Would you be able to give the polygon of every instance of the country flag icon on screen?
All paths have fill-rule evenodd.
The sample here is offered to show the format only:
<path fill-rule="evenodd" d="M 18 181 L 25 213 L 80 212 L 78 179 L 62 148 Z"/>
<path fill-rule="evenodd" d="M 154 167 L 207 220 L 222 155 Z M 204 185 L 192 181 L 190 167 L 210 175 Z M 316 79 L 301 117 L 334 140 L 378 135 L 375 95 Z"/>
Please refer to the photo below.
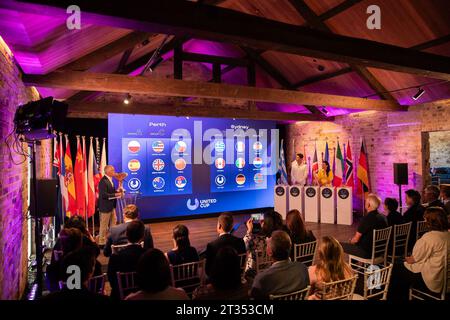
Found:
<path fill-rule="evenodd" d="M 129 180 L 128 185 L 129 189 L 133 191 L 136 190 L 138 190 L 141 186 L 141 181 L 137 178 L 133 178 Z"/>
<path fill-rule="evenodd" d="M 165 180 L 161 177 L 155 177 L 152 182 L 153 187 L 158 190 L 163 188 L 165 184 Z"/>
<path fill-rule="evenodd" d="M 263 163 L 263 159 L 260 157 L 256 157 L 253 159 L 253 163 L 254 167 L 259 168 L 261 168 Z"/>
<path fill-rule="evenodd" d="M 185 187 L 187 183 L 187 179 L 183 176 L 178 176 L 175 180 L 175 185 L 179 188 L 183 188 Z"/>
<path fill-rule="evenodd" d="M 237 168 L 242 169 L 245 165 L 245 159 L 240 157 L 236 159 L 235 164 Z"/>
<path fill-rule="evenodd" d="M 239 153 L 241 153 L 245 151 L 245 145 L 244 141 L 238 141 L 236 144 L 236 151 Z"/>
<path fill-rule="evenodd" d="M 152 163 L 152 166 L 155 171 L 162 171 L 164 169 L 165 165 L 164 161 L 163 160 L 158 158 L 159 159 L 155 159 Z"/>
<path fill-rule="evenodd" d="M 254 142 L 253 146 L 253 150 L 256 152 L 260 152 L 262 150 L 263 146 L 261 142 L 257 141 L 255 142 Z"/>
<path fill-rule="evenodd" d="M 243 185 L 245 183 L 246 179 L 245 175 L 241 174 L 238 174 L 236 177 L 236 183 L 239 185 Z"/>
<path fill-rule="evenodd" d="M 133 172 L 137 171 L 139 170 L 141 165 L 140 164 L 139 160 L 135 159 L 133 159 L 128 162 L 128 169 Z"/>
<path fill-rule="evenodd" d="M 181 153 L 186 152 L 187 148 L 187 146 L 186 142 L 179 140 L 181 141 L 177 141 L 176 145 L 175 143 L 175 148 L 176 152 L 177 152 Z"/>
<path fill-rule="evenodd" d="M 186 167 L 186 161 L 182 158 L 178 158 L 175 162 L 175 168 L 180 171 L 185 169 Z"/>
<path fill-rule="evenodd" d="M 264 177 L 262 173 L 256 173 L 254 176 L 254 181 L 256 184 L 260 184 L 264 182 Z"/>
<path fill-rule="evenodd" d="M 152 143 L 152 147 L 153 151 L 157 153 L 161 153 L 164 149 L 164 144 L 161 140 L 157 140 Z"/>
<path fill-rule="evenodd" d="M 217 158 L 215 161 L 215 165 L 217 169 L 224 169 L 224 168 L 226 164 L 224 159 L 222 158 Z"/>
<path fill-rule="evenodd" d="M 133 140 L 128 143 L 128 151 L 132 153 L 136 153 L 139 152 L 141 147 L 139 142 L 135 140 Z"/>
<path fill-rule="evenodd" d="M 224 175 L 217 175 L 215 179 L 215 182 L 218 187 L 219 185 L 219 187 L 224 185 L 226 181 L 226 179 Z"/>
<path fill-rule="evenodd" d="M 220 153 L 224 152 L 225 148 L 225 143 L 222 141 L 218 141 L 216 142 L 215 143 L 215 151 L 219 153 Z"/>

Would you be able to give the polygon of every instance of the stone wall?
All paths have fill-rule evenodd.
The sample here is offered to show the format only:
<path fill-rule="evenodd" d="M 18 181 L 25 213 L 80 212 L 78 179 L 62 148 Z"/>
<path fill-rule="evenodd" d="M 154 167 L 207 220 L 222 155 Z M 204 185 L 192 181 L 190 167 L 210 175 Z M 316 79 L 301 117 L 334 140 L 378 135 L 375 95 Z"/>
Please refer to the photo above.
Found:
<path fill-rule="evenodd" d="M 450 131 L 439 131 L 435 132 L 429 132 L 430 156 L 430 167 L 450 167 Z"/>

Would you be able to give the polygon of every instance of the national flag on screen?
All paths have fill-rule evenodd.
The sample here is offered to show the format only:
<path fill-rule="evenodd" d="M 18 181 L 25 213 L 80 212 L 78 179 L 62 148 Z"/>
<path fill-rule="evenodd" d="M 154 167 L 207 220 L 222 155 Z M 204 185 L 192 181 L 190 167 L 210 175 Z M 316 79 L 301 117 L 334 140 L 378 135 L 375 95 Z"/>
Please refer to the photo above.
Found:
<path fill-rule="evenodd" d="M 311 183 L 312 185 L 315 180 L 314 176 L 318 171 L 319 167 L 317 154 L 317 150 L 316 145 L 315 145 L 313 161 L 312 160 L 311 175 Z"/>
<path fill-rule="evenodd" d="M 98 165 L 97 164 L 94 160 L 93 139 L 94 138 L 90 137 L 90 143 L 88 159 L 87 168 L 87 181 L 88 185 L 87 196 L 87 216 L 90 217 L 95 213 L 96 201 L 96 196 L 94 176 L 94 166 Z"/>
<path fill-rule="evenodd" d="M 282 139 L 281 141 L 280 152 L 278 164 L 278 171 L 280 174 L 280 184 L 287 185 L 288 183 L 287 174 L 285 157 L 284 152 L 284 144 Z"/>
<path fill-rule="evenodd" d="M 83 217 L 85 216 L 85 200 L 86 194 L 85 196 L 84 181 L 84 172 L 83 157 L 82 148 L 79 136 L 77 136 L 77 150 L 74 171 L 75 184 L 77 208 L 77 214 Z"/>
<path fill-rule="evenodd" d="M 246 179 L 245 175 L 243 174 L 238 174 L 236 177 L 236 183 L 239 185 L 243 185 L 245 183 Z"/>
<path fill-rule="evenodd" d="M 369 176 L 368 167 L 367 154 L 364 142 L 363 140 L 361 144 L 361 149 L 359 159 L 357 171 L 357 176 L 359 181 L 358 186 L 358 193 L 364 194 L 364 196 L 370 191 L 369 184 Z"/>
<path fill-rule="evenodd" d="M 66 146 L 64 159 L 65 173 L 65 184 L 67 188 L 68 199 L 68 203 L 66 213 L 67 216 L 70 217 L 77 214 L 76 190 L 73 165 L 68 136 L 66 134 Z"/>
<path fill-rule="evenodd" d="M 235 162 L 236 167 L 240 169 L 242 169 L 245 165 L 245 159 L 243 158 L 237 158 Z"/>
<path fill-rule="evenodd" d="M 328 142 L 326 142 L 325 153 L 324 160 L 328 162 L 329 164 L 329 149 Z"/>
<path fill-rule="evenodd" d="M 343 157 L 340 146 L 339 141 L 338 142 L 335 160 L 335 169 L 333 182 L 333 186 L 338 187 L 342 186 L 344 168 L 344 164 Z"/>
<path fill-rule="evenodd" d="M 345 185 L 348 187 L 354 187 L 353 167 L 353 162 L 352 158 L 351 149 L 349 141 L 348 141 L 346 154 L 345 165 L 345 177 L 346 181 Z"/>

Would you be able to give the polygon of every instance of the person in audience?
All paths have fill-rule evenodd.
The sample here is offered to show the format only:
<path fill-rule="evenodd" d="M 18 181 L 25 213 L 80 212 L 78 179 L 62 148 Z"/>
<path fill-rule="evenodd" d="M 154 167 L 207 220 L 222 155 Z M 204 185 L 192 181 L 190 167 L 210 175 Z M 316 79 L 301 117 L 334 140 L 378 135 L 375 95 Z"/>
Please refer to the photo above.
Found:
<path fill-rule="evenodd" d="M 217 239 L 207 244 L 206 253 L 206 264 L 205 269 L 208 276 L 210 275 L 210 270 L 214 262 L 216 256 L 219 249 L 225 246 L 230 246 L 236 250 L 238 254 L 242 254 L 246 252 L 245 244 L 243 239 L 234 236 L 230 233 L 233 227 L 233 218 L 231 214 L 227 213 L 223 213 L 219 216 L 216 229 L 219 236 Z"/>
<path fill-rule="evenodd" d="M 434 185 L 430 185 L 425 188 L 424 196 L 424 200 L 428 203 L 425 204 L 426 207 L 439 207 L 444 208 L 444 204 L 443 203 L 439 198 L 441 193 L 439 187 Z"/>
<path fill-rule="evenodd" d="M 46 286 L 48 291 L 53 292 L 59 290 L 59 282 L 63 280 L 63 276 L 61 272 L 63 258 L 70 253 L 77 250 L 81 249 L 83 244 L 83 236 L 80 230 L 75 228 L 63 228 L 59 234 L 58 241 L 59 250 L 57 252 L 53 251 L 53 259 L 50 263 L 46 268 Z"/>
<path fill-rule="evenodd" d="M 127 242 L 126 232 L 127 228 L 127 224 L 132 221 L 135 221 L 139 219 L 139 211 L 137 205 L 131 204 L 125 207 L 123 211 L 123 215 L 124 223 L 111 227 L 110 234 L 108 235 L 106 243 L 103 252 L 106 257 L 111 256 L 112 252 L 111 245 L 117 245 L 126 244 Z M 144 249 L 148 249 L 153 248 L 153 239 L 150 230 L 149 226 L 146 226 L 143 240 L 144 244 Z"/>
<path fill-rule="evenodd" d="M 444 206 L 444 208 L 448 217 L 450 218 L 450 187 L 448 186 L 444 186 L 446 187 L 442 187 L 441 191 L 441 195 Z"/>
<path fill-rule="evenodd" d="M 246 271 L 246 275 L 253 278 L 256 273 L 256 257 L 259 251 L 260 252 L 265 255 L 267 251 L 267 239 L 271 237 L 272 233 L 277 230 L 283 230 L 282 219 L 280 214 L 274 211 L 269 211 L 264 214 L 264 218 L 261 222 L 261 230 L 257 233 L 253 233 L 253 220 L 251 217 L 246 224 L 247 228 L 247 232 L 243 239 L 245 244 L 246 250 L 250 253 L 247 262 Z"/>
<path fill-rule="evenodd" d="M 448 221 L 444 210 L 439 207 L 428 207 L 425 211 L 424 215 L 429 231 L 426 233 L 416 242 L 411 256 L 407 257 L 403 263 L 394 264 L 393 271 L 388 293 L 388 300 L 408 300 L 408 291 L 411 286 L 420 290 L 435 293 L 439 293 L 443 291 L 444 280 L 447 276 L 444 272 L 446 260 L 448 259 L 448 248 L 450 248 L 450 237 Z"/>
<path fill-rule="evenodd" d="M 142 247 L 140 243 L 144 237 L 145 230 L 145 226 L 143 222 L 139 220 L 135 220 L 127 223 L 127 227 L 126 234 L 128 242 L 126 246 L 116 253 L 112 254 L 109 260 L 107 273 L 111 288 L 111 298 L 120 299 L 117 281 L 117 272 L 136 272 L 138 260 L 145 251 Z"/>
<path fill-rule="evenodd" d="M 176 265 L 199 261 L 199 256 L 197 250 L 191 246 L 189 238 L 189 232 L 188 228 L 184 225 L 177 225 L 173 230 L 173 243 L 174 247 L 171 251 L 167 252 L 167 256 L 171 265 Z"/>
<path fill-rule="evenodd" d="M 242 283 L 241 278 L 241 270 L 240 259 L 235 249 L 228 246 L 220 248 L 213 265 L 210 271 L 209 284 L 197 288 L 194 292 L 192 296 L 194 300 L 248 300 L 248 286 Z"/>
<path fill-rule="evenodd" d="M 189 298 L 183 289 L 175 288 L 171 286 L 171 275 L 169 261 L 162 251 L 155 249 L 150 249 L 141 256 L 138 262 L 137 269 L 137 282 L 140 290 L 127 296 L 125 300 L 188 300 Z"/>
<path fill-rule="evenodd" d="M 348 279 L 353 276 L 353 272 L 350 266 L 345 262 L 343 249 L 339 242 L 334 237 L 328 236 L 324 236 L 321 240 L 318 250 L 318 263 L 308 268 L 311 290 L 309 300 L 323 299 L 321 291 L 324 283 Z"/>
<path fill-rule="evenodd" d="M 412 189 L 410 189 L 405 192 L 406 198 L 405 200 L 408 207 L 406 211 L 403 216 L 404 223 L 412 222 L 410 231 L 410 235 L 408 243 L 408 252 L 410 252 L 415 244 L 416 239 L 417 221 L 424 221 L 424 208 L 421 204 L 421 196 L 419 192 Z"/>
<path fill-rule="evenodd" d="M 377 211 L 382 201 L 376 194 L 369 194 L 365 202 L 365 207 L 367 214 L 362 219 L 355 234 L 351 240 L 350 238 L 350 243 L 342 243 L 342 247 L 347 254 L 365 258 L 370 258 L 372 253 L 373 233 L 374 230 L 386 228 L 388 225 L 385 217 Z"/>
<path fill-rule="evenodd" d="M 398 209 L 399 205 L 397 200 L 393 198 L 385 198 L 384 205 L 384 211 L 386 215 L 388 226 L 392 226 L 396 225 L 401 224 L 403 223 L 403 219 L 402 215 L 398 212 Z"/>
<path fill-rule="evenodd" d="M 96 258 L 95 254 L 92 249 L 85 247 L 69 253 L 63 258 L 61 273 L 64 275 L 64 281 L 66 284 L 62 290 L 50 293 L 49 295 L 43 297 L 42 300 L 54 302 L 80 301 L 85 301 L 103 303 L 109 301 L 109 297 L 92 292 L 88 290 L 88 283 L 92 276 L 93 276 Z M 72 266 L 78 266 L 80 273 L 80 287 L 75 287 L 78 285 L 76 280 L 73 277 L 74 273 L 68 268 Z"/>
<path fill-rule="evenodd" d="M 278 230 L 273 232 L 269 240 L 267 250 L 268 255 L 272 258 L 274 262 L 271 267 L 257 274 L 252 285 L 250 292 L 250 296 L 255 299 L 268 299 L 270 295 L 286 294 L 307 288 L 309 281 L 308 270 L 302 262 L 292 262 L 289 257 L 291 250 L 291 240 L 288 234 L 283 231 Z"/>
<path fill-rule="evenodd" d="M 333 173 L 331 169 L 330 165 L 328 161 L 322 161 L 322 168 L 316 173 L 314 173 L 315 180 L 317 181 L 320 186 L 330 186 L 332 185 L 333 177 Z"/>
<path fill-rule="evenodd" d="M 290 254 L 291 259 L 294 259 L 294 244 L 301 244 L 311 242 L 316 240 L 316 239 L 312 231 L 306 229 L 306 227 L 300 212 L 295 209 L 291 210 L 287 213 L 286 220 L 286 225 L 289 232 L 288 233 L 290 236 L 292 244 L 291 255 Z"/>

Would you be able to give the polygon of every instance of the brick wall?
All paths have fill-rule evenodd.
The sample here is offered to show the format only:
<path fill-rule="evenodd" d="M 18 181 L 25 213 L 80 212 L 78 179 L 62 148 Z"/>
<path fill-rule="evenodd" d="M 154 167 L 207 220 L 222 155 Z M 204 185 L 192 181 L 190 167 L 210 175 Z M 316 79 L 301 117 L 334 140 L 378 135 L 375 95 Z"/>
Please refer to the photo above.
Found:
<path fill-rule="evenodd" d="M 0 154 L 0 170 L 1 174 L 0 187 L 0 299 L 19 299 L 26 286 L 27 275 L 28 241 L 28 230 L 26 217 L 27 209 L 28 184 L 27 179 L 27 162 L 16 165 L 11 161 L 9 152 L 4 142 L 4 138 L 13 130 L 13 119 L 17 106 L 32 100 L 38 99 L 39 95 L 35 88 L 28 88 L 23 85 L 20 72 L 15 63 L 10 51 L 0 36 L 0 129 L 1 133 Z M 48 140 L 38 150 L 39 155 L 38 176 L 47 176 L 50 171 L 49 163 L 50 159 L 49 155 L 50 147 Z M 18 156 L 14 156 L 14 160 L 18 162 L 24 159 Z"/>
<path fill-rule="evenodd" d="M 324 152 L 326 140 L 330 148 L 330 158 L 332 158 L 338 137 L 341 145 L 350 141 L 354 164 L 357 163 L 360 151 L 361 139 L 365 140 L 367 148 L 371 190 L 383 197 L 398 197 L 398 187 L 393 184 L 393 162 L 407 162 L 409 166 L 408 186 L 403 186 L 403 191 L 410 187 L 421 191 L 423 187 L 424 158 L 422 148 L 422 133 L 430 131 L 441 131 L 450 129 L 450 105 L 444 106 L 430 106 L 425 108 L 411 107 L 407 113 L 393 112 L 383 112 L 369 111 L 336 117 L 335 122 L 300 122 L 288 126 L 287 133 L 287 159 L 292 159 L 293 152 L 306 152 L 307 156 L 312 158 L 314 151 L 314 145 L 316 143 L 319 155 Z M 355 207 L 359 208 L 361 202 L 355 197 Z M 450 153 L 445 156 L 450 159 Z M 356 170 L 354 174 L 356 178 Z"/>

